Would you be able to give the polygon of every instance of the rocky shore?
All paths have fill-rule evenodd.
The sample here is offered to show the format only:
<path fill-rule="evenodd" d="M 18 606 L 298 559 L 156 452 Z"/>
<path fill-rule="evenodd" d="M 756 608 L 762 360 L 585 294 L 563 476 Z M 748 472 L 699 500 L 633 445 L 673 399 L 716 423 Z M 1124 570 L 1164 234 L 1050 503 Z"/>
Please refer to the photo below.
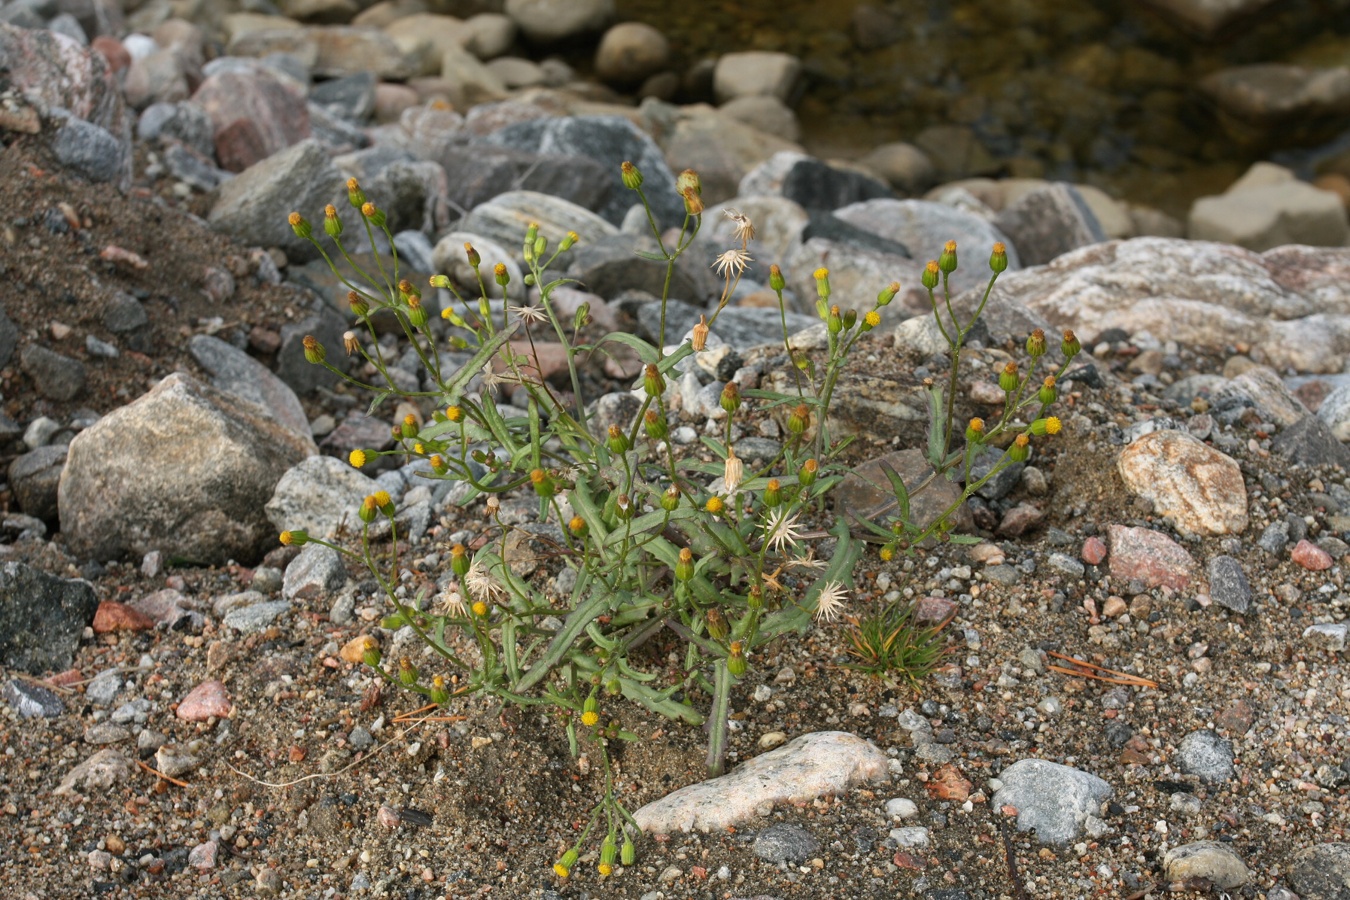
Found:
<path fill-rule="evenodd" d="M 0 889 L 6 896 L 708 898 L 1214 896 L 1334 900 L 1350 895 L 1350 690 L 1344 557 L 1350 549 L 1350 235 L 1342 190 L 1263 162 L 1179 220 L 1084 184 L 982 176 L 960 166 L 962 139 L 881 146 L 850 162 L 807 155 L 793 109 L 801 62 L 783 53 L 735 52 L 704 68 L 712 103 L 681 103 L 667 38 L 649 27 L 614 22 L 607 3 L 508 0 L 502 10 L 459 16 L 412 1 L 303 0 L 236 13 L 151 0 L 134 8 L 95 1 L 0 6 L 0 452 L 5 474 L 0 522 Z M 345 206 L 350 176 L 387 212 L 395 247 L 349 242 L 359 263 L 396 248 L 404 271 L 476 283 L 462 256 L 466 241 L 513 276 L 493 301 L 529 302 L 517 249 L 527 221 L 554 238 L 576 230 L 559 306 L 589 306 L 594 328 L 677 344 L 720 292 L 711 263 L 731 242 L 730 207 L 756 222 L 750 265 L 705 354 L 670 386 L 671 441 L 695 455 L 700 434 L 721 429 L 723 383 L 772 386 L 788 374 L 767 267 L 783 267 L 794 347 L 820 349 L 812 271 L 827 266 L 838 303 L 859 308 L 892 280 L 904 288 L 859 352 L 838 396 L 852 465 L 922 475 L 923 378 L 944 376 L 943 340 L 929 317 L 919 272 L 949 238 L 961 247 L 957 307 L 976 304 L 988 246 L 1005 241 L 1009 260 L 959 372 L 961 416 L 998 413 L 997 372 L 1034 328 L 1076 330 L 1086 351 L 1062 382 L 1064 432 L 971 500 L 962 526 L 983 540 L 884 562 L 870 552 L 853 576 L 852 616 L 911 599 L 934 621 L 954 613 L 945 663 L 917 697 L 901 678 L 871 679 L 846 668 L 846 629 L 826 624 L 753 660 L 733 699 L 730 781 L 700 784 L 702 733 L 627 709 L 623 725 L 643 738 L 618 755 L 620 789 L 645 829 L 637 864 L 601 881 L 590 858 L 565 882 L 549 866 L 583 823 L 599 776 L 550 719 L 468 698 L 426 722 L 360 665 L 361 640 L 373 636 L 391 659 L 423 652 L 411 634 L 383 629 L 376 585 L 329 549 L 278 547 L 282 528 L 346 538 L 346 514 L 375 489 L 390 492 L 406 539 L 406 596 L 446 583 L 450 543 L 479 541 L 490 526 L 481 504 L 412 464 L 351 468 L 349 450 L 390 446 L 390 422 L 431 412 L 411 402 L 379 409 L 303 357 L 302 339 L 315 335 L 338 360 L 349 320 L 345 288 L 287 224 L 287 213 Z M 651 238 L 617 175 L 621 161 L 638 165 L 662 228 L 682 220 L 674 173 L 698 169 L 708 207 L 698 240 L 676 269 L 664 335 L 657 301 L 665 271 L 632 255 Z M 585 388 L 620 409 L 637 371 L 632 358 L 589 361 Z M 773 459 L 785 434 L 762 410 L 733 430 L 744 459 Z M 402 388 L 424 390 L 429 380 L 400 333 L 379 338 Z M 549 49 L 593 42 L 593 70 L 581 77 Z M 835 502 L 867 510 L 879 494 L 860 477 Z M 564 363 L 539 335 L 535 363 L 546 378 Z M 530 521 L 528 497 L 503 499 L 505 520 Z M 541 558 L 532 576 L 552 584 L 567 574 Z"/>

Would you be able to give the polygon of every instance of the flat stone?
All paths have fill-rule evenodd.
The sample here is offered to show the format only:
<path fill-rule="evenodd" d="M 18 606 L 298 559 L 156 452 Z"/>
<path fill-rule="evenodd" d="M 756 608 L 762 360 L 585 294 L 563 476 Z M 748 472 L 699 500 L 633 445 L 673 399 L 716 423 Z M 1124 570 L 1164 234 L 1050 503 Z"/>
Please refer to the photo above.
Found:
<path fill-rule="evenodd" d="M 262 631 L 292 609 L 292 605 L 288 599 L 251 604 L 231 611 L 222 619 L 222 625 L 246 634 Z"/>
<path fill-rule="evenodd" d="M 933 473 L 921 449 L 911 449 L 891 452 L 866 462 L 852 470 L 835 490 L 833 496 L 836 510 L 862 517 L 872 517 L 883 504 L 894 501 L 894 495 L 885 471 L 886 466 L 899 475 L 909 490 L 914 490 Z M 911 497 L 911 518 L 921 527 L 928 527 L 961 496 L 959 487 L 943 478 L 934 478 L 923 491 Z M 969 530 L 973 525 L 973 518 L 969 508 L 963 505 L 952 518 L 958 532 Z"/>
<path fill-rule="evenodd" d="M 505 246 L 516 246 L 522 239 L 530 223 L 538 223 L 540 233 L 555 242 L 569 231 L 576 231 L 582 242 L 593 242 L 610 235 L 617 234 L 617 228 L 596 214 L 568 201 L 531 191 L 511 191 L 497 196 L 475 208 L 460 224 L 459 231 L 481 234 Z"/>
<path fill-rule="evenodd" d="M 1182 431 L 1162 430 L 1145 435 L 1124 449 L 1119 455 L 1117 467 L 1127 487 L 1131 492 L 1152 502 L 1156 513 L 1170 517 L 1180 532 L 1206 535 L 1241 534 L 1247 526 L 1247 496 L 1241 470 L 1231 458 Z"/>
<path fill-rule="evenodd" d="M 25 719 L 41 717 L 46 718 L 54 718 L 64 713 L 64 705 L 56 692 L 35 683 L 18 679 L 13 679 L 5 683 L 0 694 L 18 713 L 21 718 Z"/>
<path fill-rule="evenodd" d="M 643 831 L 660 834 L 697 829 L 705 832 L 717 831 L 755 819 L 758 810 L 767 805 L 808 801 L 825 794 L 842 794 L 853 785 L 882 778 L 888 772 L 886 755 L 869 742 L 847 732 L 819 732 L 805 735 L 745 763 L 728 775 L 682 788 L 637 810 L 633 816 Z"/>
<path fill-rule="evenodd" d="M 1240 562 L 1232 557 L 1221 555 L 1211 558 L 1207 568 L 1211 598 L 1221 606 L 1244 615 L 1249 612 L 1253 596 L 1252 589 Z"/>
<path fill-rule="evenodd" d="M 1214 783 L 1226 781 L 1234 776 L 1232 742 L 1219 736 L 1216 732 L 1206 729 L 1192 732 L 1184 737 L 1178 749 L 1179 764 L 1183 772 L 1199 776 L 1203 782 Z"/>
<path fill-rule="evenodd" d="M 1343 246 L 1350 238 L 1350 229 L 1345 208 L 1337 195 L 1300 181 L 1198 198 L 1192 206 L 1189 215 L 1188 234 L 1191 239 L 1230 242 L 1257 252 L 1290 244 L 1335 247 Z"/>
<path fill-rule="evenodd" d="M 1019 831 L 1034 831 L 1039 842 L 1051 844 L 1065 844 L 1081 834 L 1087 819 L 1099 815 L 1101 803 L 1112 795 L 1113 789 L 1107 782 L 1092 774 L 1064 765 L 1037 759 L 1023 759 L 1006 768 L 999 776 L 1002 786 L 990 800 L 995 809 L 1006 806 L 1017 808 L 1017 827 Z"/>
<path fill-rule="evenodd" d="M 1249 882 L 1251 875 L 1245 864 L 1229 845 L 1211 841 L 1200 841 L 1176 847 L 1168 851 L 1163 860 L 1164 871 L 1169 881 L 1186 881 L 1193 878 L 1208 880 L 1216 889 L 1231 890 Z"/>
<path fill-rule="evenodd" d="M 331 548 L 316 544 L 308 544 L 302 549 L 300 554 L 286 567 L 282 591 L 285 600 L 304 599 L 338 590 L 346 580 L 346 571 L 341 555 Z"/>
<path fill-rule="evenodd" d="M 107 792 L 130 780 L 136 769 L 134 763 L 116 750 L 105 748 L 74 767 L 65 777 L 53 792 L 57 796 L 71 795 L 81 791 L 91 795 L 101 792 Z"/>
<path fill-rule="evenodd" d="M 91 585 L 85 581 L 58 578 L 19 562 L 7 562 L 0 565 L 0 664 L 34 675 L 70 668 L 84 627 L 91 622 L 98 605 L 98 600 Z"/>
<path fill-rule="evenodd" d="M 787 824 L 775 824 L 757 834 L 751 846 L 752 852 L 760 858 L 775 863 L 800 863 L 812 857 L 820 849 L 820 843 L 811 833 L 797 825 Z"/>
<path fill-rule="evenodd" d="M 1289 881 L 1302 900 L 1341 900 L 1350 895 L 1350 843 L 1323 843 L 1295 853 L 1288 871 Z"/>
<path fill-rule="evenodd" d="M 1193 586 L 1196 580 L 1196 562 L 1186 550 L 1164 534 L 1145 528 L 1134 528 L 1112 524 L 1108 529 L 1110 552 L 1108 567 L 1111 575 L 1124 581 L 1137 580 L 1149 588 L 1166 586 L 1176 590 L 1184 590 Z"/>
<path fill-rule="evenodd" d="M 142 631 L 154 628 L 155 623 L 153 619 L 131 606 L 113 601 L 104 601 L 99 604 L 92 625 L 94 632 L 100 634 L 121 631 Z"/>
<path fill-rule="evenodd" d="M 1302 637 L 1311 644 L 1333 652 L 1343 652 L 1349 644 L 1350 634 L 1350 625 L 1343 623 L 1335 624 L 1321 624 L 1310 626 L 1304 630 Z"/>
<path fill-rule="evenodd" d="M 223 718 L 228 716 L 232 709 L 232 705 L 225 687 L 220 681 L 213 680 L 204 682 L 193 688 L 179 704 L 176 713 L 177 717 L 186 721 L 205 721 L 211 718 Z"/>

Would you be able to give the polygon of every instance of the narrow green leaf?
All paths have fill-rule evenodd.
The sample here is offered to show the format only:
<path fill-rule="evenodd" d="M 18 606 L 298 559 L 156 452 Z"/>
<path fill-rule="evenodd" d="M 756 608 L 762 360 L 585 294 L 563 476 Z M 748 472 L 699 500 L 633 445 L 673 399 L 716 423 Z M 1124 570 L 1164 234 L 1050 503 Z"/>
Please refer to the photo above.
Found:
<path fill-rule="evenodd" d="M 930 424 L 928 438 L 928 459 L 935 469 L 941 467 L 943 460 L 943 445 L 945 437 L 945 429 L 943 403 L 943 395 L 941 387 L 935 385 L 928 393 L 930 418 Z"/>
<path fill-rule="evenodd" d="M 897 501 L 900 519 L 907 521 L 910 519 L 910 499 L 908 490 L 902 478 L 888 462 L 882 461 L 881 467 L 891 486 L 893 494 Z"/>
<path fill-rule="evenodd" d="M 480 346 L 472 358 L 440 385 L 447 403 L 454 403 L 459 397 L 464 387 L 508 340 L 519 326 L 519 321 L 515 321 L 496 333 Z"/>

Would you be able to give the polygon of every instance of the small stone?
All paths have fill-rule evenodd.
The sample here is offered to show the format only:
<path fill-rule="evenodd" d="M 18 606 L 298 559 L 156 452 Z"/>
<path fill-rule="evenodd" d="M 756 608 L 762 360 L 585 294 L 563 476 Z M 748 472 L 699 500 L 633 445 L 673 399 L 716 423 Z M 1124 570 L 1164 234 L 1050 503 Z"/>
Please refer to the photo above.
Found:
<path fill-rule="evenodd" d="M 1092 565 L 1100 565 L 1106 557 L 1107 551 L 1106 545 L 1099 537 L 1091 536 L 1084 540 L 1080 553 L 1080 557 L 1085 564 Z"/>
<path fill-rule="evenodd" d="M 1178 750 L 1180 766 L 1183 772 L 1199 776 L 1202 781 L 1213 783 L 1226 781 L 1234 775 L 1232 742 L 1219 736 L 1216 732 L 1206 729 L 1192 732 L 1184 737 Z"/>
<path fill-rule="evenodd" d="M 53 793 L 59 796 L 73 794 L 79 789 L 91 794 L 96 792 L 107 791 L 129 780 L 135 770 L 134 763 L 115 750 L 106 748 L 99 751 L 70 771 Z"/>
<path fill-rule="evenodd" d="M 1249 612 L 1253 596 L 1251 588 L 1241 563 L 1232 557 L 1220 555 L 1211 559 L 1208 568 L 1211 598 L 1221 606 L 1244 615 Z"/>
<path fill-rule="evenodd" d="M 348 641 L 340 650 L 339 653 L 340 658 L 347 662 L 355 664 L 362 662 L 367 642 L 371 637 L 368 635 L 360 635 Z"/>
<path fill-rule="evenodd" d="M 100 634 L 118 631 L 141 631 L 153 629 L 156 623 L 143 613 L 133 607 L 113 601 L 102 601 L 96 611 L 92 625 L 94 632 Z"/>
<path fill-rule="evenodd" d="M 1193 878 L 1205 879 L 1218 889 L 1232 890 L 1250 881 L 1250 871 L 1229 845 L 1211 841 L 1200 841 L 1172 848 L 1164 858 L 1164 871 L 1169 881 L 1186 881 Z"/>
<path fill-rule="evenodd" d="M 990 800 L 995 809 L 1006 806 L 1016 809 L 1018 831 L 1035 831 L 1037 839 L 1043 843 L 1060 844 L 1067 843 L 1081 833 L 1089 817 L 1097 815 L 1101 803 L 1112 795 L 1112 787 L 1099 777 L 1068 766 L 1037 759 L 1022 759 L 1003 770 L 999 777 L 1002 785 Z"/>
<path fill-rule="evenodd" d="M 1112 595 L 1104 603 L 1102 609 L 1102 615 L 1107 618 L 1113 619 L 1125 614 L 1128 610 L 1126 602 L 1120 597 Z"/>
<path fill-rule="evenodd" d="M 798 863 L 811 857 L 820 847 L 819 841 L 809 832 L 798 826 L 790 824 L 776 824 L 762 831 L 756 836 L 751 849 L 756 856 L 774 863 L 786 862 Z"/>
<path fill-rule="evenodd" d="M 1333 562 L 1331 555 L 1325 550 L 1304 538 L 1299 541 L 1291 552 L 1290 556 L 1293 561 L 1304 568 L 1311 571 L 1320 571 L 1328 569 L 1332 566 Z"/>
<path fill-rule="evenodd" d="M 1254 724 L 1256 712 L 1247 700 L 1238 700 L 1220 712 L 1215 718 L 1216 726 L 1235 736 L 1240 736 L 1246 733 Z"/>
<path fill-rule="evenodd" d="M 1120 452 L 1117 467 L 1127 487 L 1134 494 L 1150 501 L 1157 512 L 1171 518 L 1180 532 L 1202 535 L 1241 534 L 1247 527 L 1247 494 L 1241 470 L 1233 459 L 1182 431 L 1162 430 L 1145 435 Z"/>
<path fill-rule="evenodd" d="M 913 801 L 906 798 L 894 798 L 886 802 L 886 813 L 893 818 L 904 819 L 909 819 L 919 815 L 919 810 L 917 804 Z"/>
<path fill-rule="evenodd" d="M 758 742 L 759 749 L 770 750 L 787 742 L 787 735 L 780 731 L 772 731 L 761 736 Z"/>
<path fill-rule="evenodd" d="M 180 703 L 176 712 L 177 717 L 186 721 L 204 721 L 213 717 L 222 718 L 228 716 L 232 708 L 225 686 L 220 681 L 212 680 L 200 684 L 190 692 Z"/>
<path fill-rule="evenodd" d="M 920 849 L 926 849 L 931 846 L 931 834 L 928 828 L 920 826 L 910 826 L 891 830 L 889 836 L 899 848 Z"/>
<path fill-rule="evenodd" d="M 3 689 L 3 697 L 24 719 L 37 717 L 54 718 L 64 713 L 64 706 L 58 694 L 38 684 L 17 679 L 7 681 Z"/>
<path fill-rule="evenodd" d="M 246 634 L 262 631 L 278 618 L 291 610 L 292 604 L 288 599 L 256 603 L 233 610 L 223 617 L 222 626 L 234 629 Z"/>
<path fill-rule="evenodd" d="M 159 746 L 155 753 L 155 769 L 170 777 L 177 777 L 187 773 L 201 765 L 202 759 L 188 750 L 185 746 L 175 743 L 164 743 Z"/>
<path fill-rule="evenodd" d="M 1341 652 L 1346 649 L 1350 630 L 1350 626 L 1345 623 L 1321 624 L 1310 626 L 1304 630 L 1302 637 L 1314 646 L 1318 646 L 1331 652 Z"/>
<path fill-rule="evenodd" d="M 288 600 L 306 599 L 338 590 L 346 580 L 345 566 L 339 553 L 331 548 L 317 544 L 309 544 L 304 547 L 299 555 L 286 567 L 283 586 L 283 597 Z"/>
<path fill-rule="evenodd" d="M 1141 527 L 1135 528 L 1112 524 L 1107 531 L 1110 549 L 1109 570 L 1113 578 L 1118 578 L 1125 582 L 1137 580 L 1149 588 L 1166 586 L 1174 590 L 1185 590 L 1192 586 L 1196 572 L 1196 562 L 1185 549 L 1162 533 Z"/>
<path fill-rule="evenodd" d="M 1350 895 L 1350 842 L 1319 844 L 1296 853 L 1288 870 L 1289 882 L 1304 900 L 1341 900 Z"/>
<path fill-rule="evenodd" d="M 220 844 L 216 841 L 207 841 L 192 848 L 188 857 L 188 865 L 201 871 L 211 870 L 216 867 Z"/>

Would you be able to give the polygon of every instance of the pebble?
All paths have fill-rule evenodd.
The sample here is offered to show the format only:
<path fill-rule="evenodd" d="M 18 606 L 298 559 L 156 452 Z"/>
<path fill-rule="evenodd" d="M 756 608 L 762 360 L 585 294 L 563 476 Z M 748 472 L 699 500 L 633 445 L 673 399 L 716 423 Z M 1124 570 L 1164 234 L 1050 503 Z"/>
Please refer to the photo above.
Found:
<path fill-rule="evenodd" d="M 998 778 L 1003 783 L 991 800 L 995 809 L 1006 806 L 1016 808 L 1018 831 L 1033 831 L 1041 843 L 1064 844 L 1081 834 L 1089 820 L 1098 816 L 1101 804 L 1112 795 L 1113 789 L 1107 782 L 1092 774 L 1067 766 L 1039 759 L 1022 759 L 1005 768 Z"/>
<path fill-rule="evenodd" d="M 133 607 L 113 601 L 102 601 L 97 609 L 92 625 L 94 632 L 100 634 L 121 631 L 143 631 L 153 629 L 156 625 L 152 619 Z"/>
<path fill-rule="evenodd" d="M 1084 565 L 1076 559 L 1064 553 L 1054 552 L 1047 557 L 1047 564 L 1050 568 L 1076 579 L 1084 576 L 1086 572 Z"/>
<path fill-rule="evenodd" d="M 1196 562 L 1185 549 L 1164 534 L 1147 528 L 1112 525 L 1107 529 L 1110 549 L 1109 570 L 1113 578 L 1120 578 L 1123 582 L 1138 581 L 1148 588 L 1168 587 L 1174 590 L 1184 590 L 1191 586 L 1196 573 Z"/>
<path fill-rule="evenodd" d="M 1310 643 L 1332 652 L 1344 652 L 1350 643 L 1350 625 L 1343 623 L 1334 624 L 1319 624 L 1307 627 L 1302 634 L 1303 638 Z"/>
<path fill-rule="evenodd" d="M 1328 569 L 1333 565 L 1333 559 L 1328 552 L 1310 541 L 1303 539 L 1298 542 L 1290 554 L 1292 561 L 1310 571 L 1320 571 Z"/>
<path fill-rule="evenodd" d="M 13 679 L 5 683 L 3 690 L 3 697 L 19 714 L 23 718 L 54 718 L 64 713 L 64 705 L 57 693 L 37 684 L 19 679 Z"/>
<path fill-rule="evenodd" d="M 203 760 L 183 745 L 175 743 L 163 743 L 155 750 L 155 769 L 170 777 L 178 777 L 191 771 L 200 766 Z"/>
<path fill-rule="evenodd" d="M 1213 731 L 1206 729 L 1189 733 L 1182 740 L 1177 752 L 1182 772 L 1199 776 L 1202 781 L 1213 783 L 1226 781 L 1234 776 L 1233 743 Z"/>
<path fill-rule="evenodd" d="M 1303 900 L 1341 900 L 1350 894 L 1350 842 L 1320 844 L 1297 852 L 1288 871 L 1289 882 Z"/>
<path fill-rule="evenodd" d="M 932 845 L 931 833 L 928 828 L 920 826 L 911 826 L 902 828 L 890 829 L 889 838 L 896 843 L 896 847 L 912 849 L 926 849 Z"/>
<path fill-rule="evenodd" d="M 796 863 L 806 860 L 819 850 L 821 844 L 811 833 L 797 825 L 789 824 L 776 824 L 760 832 L 756 835 L 751 847 L 753 853 L 760 858 L 776 863 L 789 862 Z"/>
<path fill-rule="evenodd" d="M 1172 848 L 1165 856 L 1163 864 L 1166 877 L 1171 881 L 1184 881 L 1194 878 L 1205 879 L 1221 890 L 1233 890 L 1250 881 L 1251 874 L 1242 860 L 1229 845 L 1211 841 L 1200 841 Z"/>
<path fill-rule="evenodd" d="M 181 701 L 176 711 L 177 717 L 186 721 L 205 721 L 213 717 L 223 718 L 229 715 L 232 705 L 225 687 L 220 681 L 213 680 L 200 683 Z"/>
<path fill-rule="evenodd" d="M 1080 552 L 1080 557 L 1085 564 L 1092 565 L 1099 565 L 1105 560 L 1107 552 L 1106 544 L 1099 538 L 1095 536 L 1090 536 L 1084 540 Z"/>
<path fill-rule="evenodd" d="M 1208 567 L 1208 575 L 1211 599 L 1223 607 L 1244 615 L 1249 612 L 1253 597 L 1252 590 L 1242 566 L 1239 561 L 1229 556 L 1222 555 L 1211 558 Z"/>
<path fill-rule="evenodd" d="M 255 633 L 263 630 L 291 609 L 292 605 L 289 600 L 278 600 L 254 604 L 233 610 L 223 617 L 222 626 L 234 629 L 245 634 Z"/>
<path fill-rule="evenodd" d="M 285 600 L 307 599 L 338 590 L 346 580 L 346 571 L 341 555 L 331 548 L 317 544 L 307 544 L 300 553 L 285 569 L 282 592 Z"/>

